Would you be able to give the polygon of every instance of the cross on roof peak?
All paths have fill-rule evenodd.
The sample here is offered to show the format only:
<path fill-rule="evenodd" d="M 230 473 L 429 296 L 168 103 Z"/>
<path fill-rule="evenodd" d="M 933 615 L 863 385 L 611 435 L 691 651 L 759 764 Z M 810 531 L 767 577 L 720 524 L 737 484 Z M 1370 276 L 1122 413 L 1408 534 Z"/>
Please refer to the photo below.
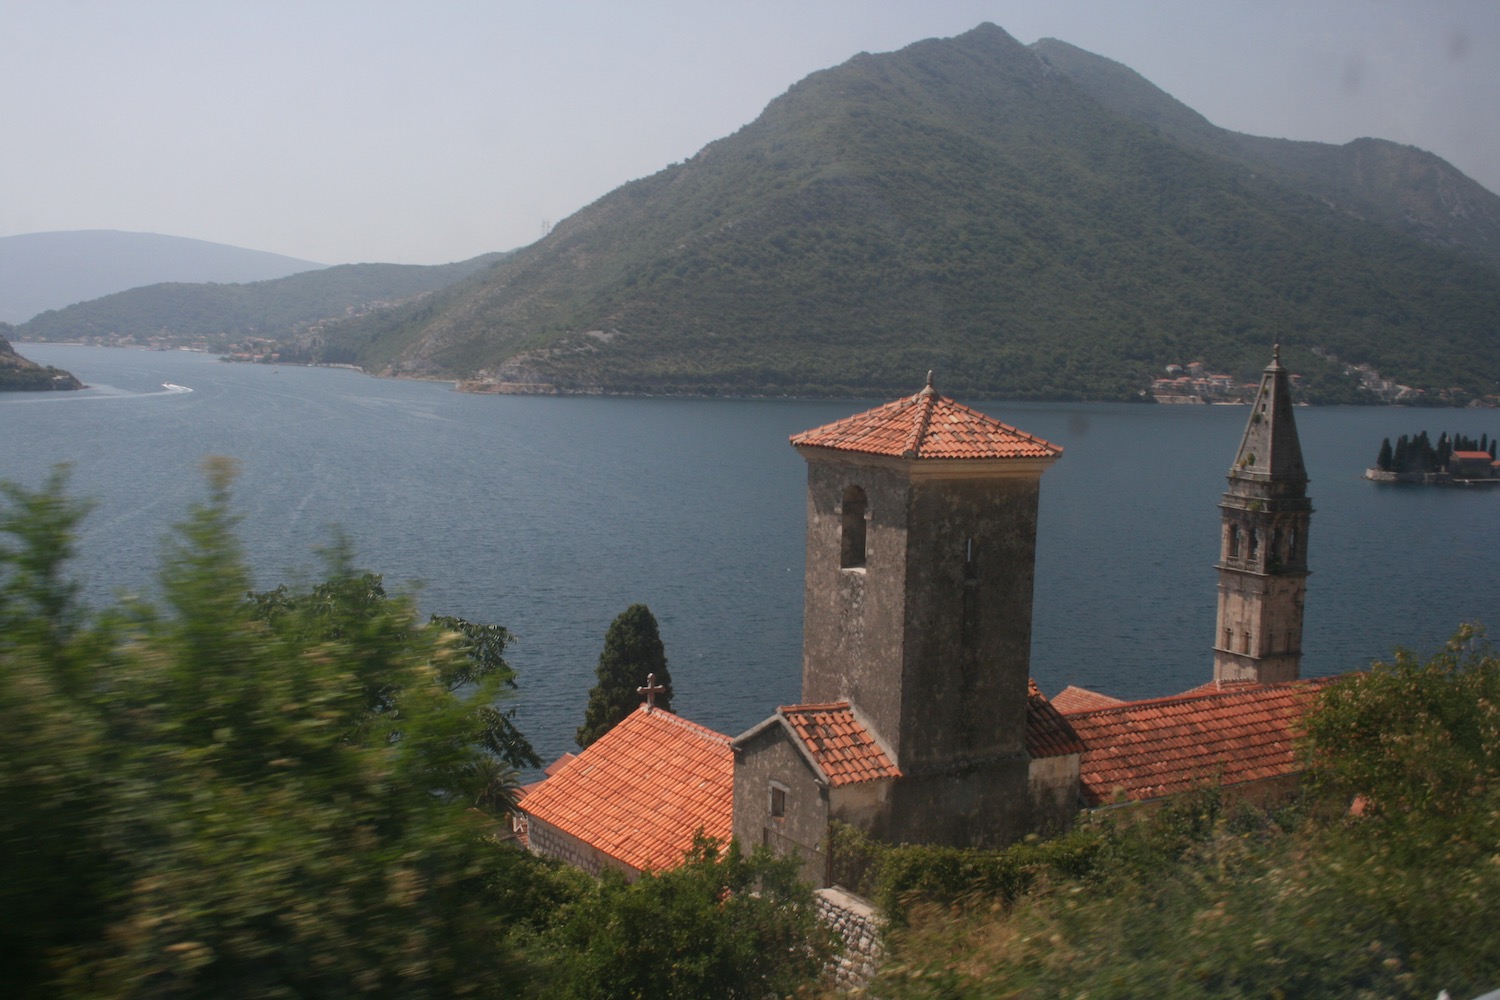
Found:
<path fill-rule="evenodd" d="M 656 683 L 654 671 L 647 676 L 646 685 L 637 688 L 638 693 L 644 694 L 647 712 L 653 710 L 655 696 L 666 691 L 665 686 Z"/>

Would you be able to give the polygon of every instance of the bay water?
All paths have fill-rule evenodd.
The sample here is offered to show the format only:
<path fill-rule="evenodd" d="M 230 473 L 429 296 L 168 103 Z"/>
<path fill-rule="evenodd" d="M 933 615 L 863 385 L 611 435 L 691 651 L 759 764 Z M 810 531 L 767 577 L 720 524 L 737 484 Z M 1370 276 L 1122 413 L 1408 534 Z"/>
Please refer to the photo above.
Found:
<path fill-rule="evenodd" d="M 383 574 L 389 590 L 412 590 L 422 610 L 506 625 L 518 636 L 507 657 L 519 672 L 518 722 L 546 760 L 571 749 L 609 621 L 631 603 L 647 603 L 659 620 L 674 683 L 674 710 L 732 736 L 799 697 L 806 468 L 787 436 L 882 402 L 487 396 L 456 393 L 448 383 L 375 379 L 350 370 L 229 364 L 203 354 L 26 343 L 23 356 L 70 370 L 91 387 L 81 392 L 0 394 L 0 478 L 35 488 L 57 462 L 71 463 L 71 492 L 96 502 L 83 530 L 75 569 L 96 606 L 123 592 L 150 592 L 163 538 L 205 492 L 200 464 L 207 455 L 231 455 L 242 467 L 233 494 L 257 588 L 319 579 L 318 550 L 342 531 L 362 568 Z M 1175 693 L 1211 678 L 1220 498 L 1249 408 L 1092 404 L 1025 404 L 965 400 L 966 404 L 1065 447 L 1063 458 L 1043 476 L 1033 627 L 1032 674 L 1048 694 L 1074 683 L 1129 698 Z M 1309 677 L 1362 668 L 1401 645 L 1430 653 L 1465 620 L 1500 626 L 1500 490 L 1387 486 L 1361 479 L 1384 438 L 1420 431 L 1497 435 L 1497 411 L 1373 408 L 1299 408 L 1296 412 L 1313 498 L 1303 671 Z"/>

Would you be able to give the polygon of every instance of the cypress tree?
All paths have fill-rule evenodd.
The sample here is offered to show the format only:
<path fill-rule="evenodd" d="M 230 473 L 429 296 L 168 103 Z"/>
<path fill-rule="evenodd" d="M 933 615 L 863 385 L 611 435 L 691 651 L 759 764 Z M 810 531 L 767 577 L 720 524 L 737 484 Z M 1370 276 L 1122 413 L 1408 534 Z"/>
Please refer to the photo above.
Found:
<path fill-rule="evenodd" d="M 577 730 L 575 740 L 580 747 L 586 748 L 634 711 L 644 700 L 638 689 L 646 685 L 648 675 L 654 674 L 655 683 L 665 689 L 653 699 L 656 707 L 666 710 L 671 708 L 672 684 L 656 620 L 645 604 L 635 604 L 619 615 L 609 627 L 596 670 L 598 683 L 591 689 L 583 726 Z"/>
<path fill-rule="evenodd" d="M 1383 471 L 1388 472 L 1392 470 L 1393 458 L 1393 452 L 1389 437 L 1383 439 L 1382 445 L 1380 449 L 1377 461 L 1377 467 Z"/>

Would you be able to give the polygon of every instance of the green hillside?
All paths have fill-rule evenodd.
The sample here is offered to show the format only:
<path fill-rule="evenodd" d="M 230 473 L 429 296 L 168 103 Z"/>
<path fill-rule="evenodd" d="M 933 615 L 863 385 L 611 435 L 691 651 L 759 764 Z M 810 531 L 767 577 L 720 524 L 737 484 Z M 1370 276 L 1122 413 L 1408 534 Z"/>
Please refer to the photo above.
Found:
<path fill-rule="evenodd" d="M 82 384 L 71 373 L 49 366 L 44 367 L 16 354 L 5 334 L 14 334 L 14 327 L 0 321 L 0 391 L 55 390 L 66 390 L 83 388 Z"/>
<path fill-rule="evenodd" d="M 1101 103 L 1144 124 L 1176 142 L 1256 174 L 1270 176 L 1294 190 L 1309 194 L 1335 209 L 1458 252 L 1486 264 L 1500 267 L 1500 199 L 1438 157 L 1418 149 L 1368 137 L 1341 145 L 1251 136 L 1219 128 L 1123 65 L 1053 39 L 1044 39 L 1032 47 L 1047 64 L 1062 71 Z"/>
<path fill-rule="evenodd" d="M 1315 398 L 1354 398 L 1352 384 L 1312 348 L 1422 388 L 1461 387 L 1470 394 L 1500 393 L 1500 273 L 1477 251 L 1434 246 L 1292 183 L 1289 170 L 1273 177 L 1103 102 L 1061 67 L 1052 42 L 1030 49 L 989 24 L 957 38 L 922 42 L 890 55 L 863 55 L 797 83 L 752 123 L 680 164 L 619 188 L 484 275 L 409 306 L 326 328 L 325 337 L 369 367 L 391 373 L 471 377 L 572 391 L 882 395 L 911 389 L 932 368 L 947 392 L 1031 398 L 1133 398 L 1166 363 L 1199 360 L 1252 379 L 1276 340 Z"/>
<path fill-rule="evenodd" d="M 363 264 L 330 267 L 271 280 L 242 284 L 162 283 L 125 291 L 41 314 L 17 328 L 18 335 L 32 342 L 127 338 L 162 338 L 169 342 L 215 341 L 217 346 L 249 336 L 288 341 L 304 338 L 316 322 L 392 305 L 452 284 L 503 259 L 503 254 L 488 254 L 468 261 L 438 266 Z"/>

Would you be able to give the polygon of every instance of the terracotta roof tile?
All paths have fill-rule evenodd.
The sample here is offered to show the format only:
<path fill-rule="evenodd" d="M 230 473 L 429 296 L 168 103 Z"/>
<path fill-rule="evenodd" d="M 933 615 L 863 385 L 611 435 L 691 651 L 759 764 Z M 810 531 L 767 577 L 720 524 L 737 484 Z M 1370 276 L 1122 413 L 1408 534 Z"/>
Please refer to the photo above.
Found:
<path fill-rule="evenodd" d="M 1027 715 L 1027 751 L 1033 759 L 1081 753 L 1084 748 L 1076 733 L 1058 709 L 1049 701 L 1032 680 L 1029 684 Z"/>
<path fill-rule="evenodd" d="M 1054 459 L 1062 454 L 1062 448 L 1005 424 L 935 392 L 930 383 L 919 393 L 790 437 L 793 446 L 823 448 L 864 454 L 923 459 Z"/>
<path fill-rule="evenodd" d="M 671 868 L 680 863 L 700 827 L 706 835 L 728 842 L 732 827 L 733 758 L 729 738 L 664 710 L 641 707 L 567 763 L 525 797 L 524 812 L 571 835 L 638 870 Z"/>
<path fill-rule="evenodd" d="M 1080 764 L 1083 796 L 1090 806 L 1119 800 L 1140 801 L 1180 793 L 1207 782 L 1230 785 L 1291 775 L 1300 769 L 1294 753 L 1299 724 L 1316 692 L 1332 678 L 1269 685 L 1236 685 L 1216 691 L 1121 704 L 1117 706 L 1064 713 L 1085 747 Z"/>
<path fill-rule="evenodd" d="M 778 711 L 824 772 L 832 787 L 881 778 L 898 777 L 902 774 L 875 739 L 855 717 L 849 702 L 781 706 Z"/>
<path fill-rule="evenodd" d="M 1064 714 L 1091 709 L 1100 708 L 1123 704 L 1123 700 L 1081 687 L 1070 685 L 1050 700 L 1054 707 Z"/>

